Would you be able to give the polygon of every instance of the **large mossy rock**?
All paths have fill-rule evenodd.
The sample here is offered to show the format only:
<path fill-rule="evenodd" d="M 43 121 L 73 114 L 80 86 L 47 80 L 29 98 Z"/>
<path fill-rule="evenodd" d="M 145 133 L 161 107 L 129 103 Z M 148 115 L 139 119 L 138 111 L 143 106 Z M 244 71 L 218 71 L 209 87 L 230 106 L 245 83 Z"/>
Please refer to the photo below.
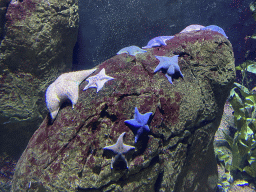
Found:
<path fill-rule="evenodd" d="M 219 126 L 225 102 L 235 78 L 234 59 L 231 43 L 219 33 L 210 31 L 199 31 L 188 33 L 178 34 L 172 39 L 168 41 L 166 46 L 149 49 L 147 53 L 139 54 L 132 56 L 125 54 L 117 55 L 99 65 L 96 74 L 104 67 L 106 74 L 115 78 L 104 85 L 103 89 L 97 93 L 95 88 L 82 91 L 87 82 L 83 82 L 80 86 L 79 99 L 74 109 L 69 105 L 63 106 L 53 124 L 48 124 L 49 120 L 47 116 L 31 139 L 26 149 L 17 164 L 13 181 L 12 191 L 40 190 L 45 191 L 177 191 L 205 191 L 214 191 L 217 180 L 217 167 L 213 147 L 214 135 Z M 135 152 L 129 162 L 129 170 L 111 171 L 110 164 L 111 160 L 103 155 L 103 146 L 114 144 L 121 133 L 126 132 L 125 144 L 134 145 L 134 136 L 131 130 L 124 124 L 124 120 L 133 118 L 135 106 L 142 113 L 153 112 L 153 116 L 149 126 L 152 132 L 147 143 L 137 143 Z M 179 65 L 185 78 L 173 79 L 173 84 L 170 83 L 162 72 L 152 73 L 159 62 L 154 56 L 171 56 L 179 54 Z"/>
<path fill-rule="evenodd" d="M 12 0 L 8 6 L 6 15 L 2 15 L 6 12 L 1 12 L 1 21 L 0 34 L 1 38 L 0 51 L 0 80 L 1 84 L 0 89 L 1 94 L 0 99 L 0 142 L 0 155 L 5 152 L 17 158 L 20 156 L 36 127 L 40 125 L 46 113 L 46 106 L 44 100 L 45 91 L 48 85 L 62 73 L 71 70 L 72 64 L 72 52 L 77 38 L 78 24 L 78 0 L 41 0 Z M 0 2 L 0 6 L 5 6 L 9 2 L 5 0 Z M 5 31 L 3 31 L 3 24 L 5 24 Z"/>

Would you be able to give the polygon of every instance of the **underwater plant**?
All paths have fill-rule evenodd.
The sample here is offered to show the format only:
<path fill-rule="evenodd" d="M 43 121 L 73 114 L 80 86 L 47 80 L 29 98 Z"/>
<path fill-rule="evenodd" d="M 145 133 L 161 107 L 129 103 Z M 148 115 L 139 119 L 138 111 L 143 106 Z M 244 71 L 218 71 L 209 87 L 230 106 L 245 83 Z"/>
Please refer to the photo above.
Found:
<path fill-rule="evenodd" d="M 247 78 L 248 72 L 256 74 L 256 62 L 248 60 L 242 64 L 236 67 L 236 70 L 241 71 L 242 77 L 241 84 L 236 82 L 234 83 L 233 87 L 230 92 L 229 101 L 234 111 L 234 122 L 236 130 L 234 136 L 230 136 L 228 133 L 223 132 L 229 148 L 231 152 L 231 154 L 222 149 L 218 147 L 215 150 L 216 155 L 223 165 L 227 171 L 221 184 L 223 190 L 227 191 L 231 183 L 236 180 L 241 180 L 241 185 L 248 185 L 248 182 L 254 183 L 256 176 L 256 112 L 256 96 L 255 92 L 251 91 L 247 88 L 249 80 Z"/>

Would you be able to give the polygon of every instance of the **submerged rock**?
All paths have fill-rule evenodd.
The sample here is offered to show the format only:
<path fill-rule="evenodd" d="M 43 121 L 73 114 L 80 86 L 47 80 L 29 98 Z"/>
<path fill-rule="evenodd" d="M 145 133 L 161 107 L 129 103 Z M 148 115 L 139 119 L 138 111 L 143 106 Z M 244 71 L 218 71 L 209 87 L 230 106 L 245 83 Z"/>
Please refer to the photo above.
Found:
<path fill-rule="evenodd" d="M 5 23 L 1 23 L 0 30 L 0 35 L 4 35 L 0 45 L 0 79 L 1 85 L 0 90 L 1 94 L 0 99 L 0 125 L 1 129 L 0 140 L 0 155 L 5 152 L 18 159 L 25 148 L 36 127 L 41 123 L 46 113 L 46 108 L 44 96 L 47 86 L 61 74 L 66 71 L 70 71 L 72 66 L 72 52 L 76 39 L 78 27 L 78 0 L 61 1 L 53 0 L 12 0 L 5 10 L 7 11 L 5 15 L 1 15 L 1 22 L 5 20 Z M 5 0 L 0 2 L 0 7 L 5 5 L 9 1 Z M 1 30 L 3 25 L 5 25 L 5 31 Z"/>
<path fill-rule="evenodd" d="M 231 44 L 228 39 L 215 31 L 195 31 L 188 33 L 178 34 L 167 42 L 166 46 L 156 47 L 149 49 L 144 53 L 133 56 L 124 53 L 113 57 L 99 65 L 95 75 L 104 67 L 107 74 L 115 79 L 105 83 L 104 87 L 97 93 L 95 88 L 91 88 L 84 91 L 81 89 L 87 84 L 83 82 L 80 86 L 79 99 L 73 110 L 70 104 L 63 106 L 53 124 L 49 124 L 49 117 L 45 118 L 41 125 L 34 134 L 17 164 L 13 181 L 12 191 L 25 191 L 29 189 L 51 191 L 129 191 L 133 190 L 142 191 L 215 191 L 217 180 L 217 167 L 213 147 L 214 135 L 220 123 L 224 105 L 235 77 L 234 57 Z M 125 144 L 135 146 L 135 151 L 129 161 L 129 170 L 111 171 L 111 159 L 103 155 L 103 148 L 116 143 L 118 137 L 122 132 L 126 132 Z M 149 112 L 153 113 L 152 117 L 148 123 L 151 133 L 148 138 L 134 144 L 134 136 L 131 130 L 125 125 L 124 121 L 133 118 L 135 106 L 143 114 Z M 154 69 L 159 63 L 155 56 L 170 56 L 179 55 L 178 63 L 184 78 L 174 78 L 171 85 L 163 73 L 154 73 Z"/>

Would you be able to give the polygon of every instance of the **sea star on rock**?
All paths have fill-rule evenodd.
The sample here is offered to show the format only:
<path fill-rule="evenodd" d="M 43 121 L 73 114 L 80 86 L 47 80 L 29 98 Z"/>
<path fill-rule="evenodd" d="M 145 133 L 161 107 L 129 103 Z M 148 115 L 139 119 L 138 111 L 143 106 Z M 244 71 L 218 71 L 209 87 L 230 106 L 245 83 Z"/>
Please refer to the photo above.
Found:
<path fill-rule="evenodd" d="M 128 47 L 122 48 L 117 54 L 127 53 L 130 55 L 136 56 L 134 55 L 139 54 L 147 52 L 147 51 L 140 48 L 136 46 L 130 46 Z"/>
<path fill-rule="evenodd" d="M 139 112 L 136 106 L 135 108 L 134 119 L 126 120 L 124 121 L 133 132 L 135 136 L 135 143 L 137 143 L 138 139 L 143 135 L 147 135 L 150 131 L 148 124 L 147 126 L 150 116 L 154 113 L 150 112 L 143 114 L 139 113 Z"/>
<path fill-rule="evenodd" d="M 70 99 L 72 103 L 72 108 L 74 108 L 74 105 L 77 103 L 79 91 L 78 92 L 79 86 L 79 84 L 86 78 L 96 70 L 97 69 L 93 69 L 89 70 L 85 70 L 73 72 L 65 73 L 61 75 L 47 88 L 46 93 L 46 104 L 51 116 L 52 121 L 56 118 L 62 102 L 67 99 Z"/>
<path fill-rule="evenodd" d="M 221 34 L 225 37 L 228 38 L 224 31 L 221 27 L 214 25 L 211 25 L 207 26 L 201 29 L 202 30 L 210 30 L 215 31 Z"/>
<path fill-rule="evenodd" d="M 97 92 L 99 92 L 107 81 L 112 80 L 115 78 L 106 75 L 105 72 L 105 68 L 103 68 L 97 75 L 90 77 L 87 79 L 85 80 L 89 82 L 85 87 L 83 90 L 85 90 L 89 88 L 97 88 Z"/>
<path fill-rule="evenodd" d="M 172 76 L 176 74 L 177 74 L 183 78 L 183 74 L 181 73 L 180 68 L 178 64 L 178 55 L 176 55 L 172 57 L 160 56 L 155 56 L 160 62 L 157 67 L 156 67 L 154 71 L 155 73 L 161 70 L 166 73 L 165 75 L 171 84 L 172 84 Z"/>
<path fill-rule="evenodd" d="M 190 25 L 183 29 L 180 33 L 188 33 L 192 31 L 198 31 L 205 27 L 205 26 L 200 25 L 196 24 L 191 24 L 193 25 Z"/>
<path fill-rule="evenodd" d="M 142 47 L 143 49 L 148 48 L 157 47 L 163 45 L 167 45 L 166 42 L 166 41 L 171 39 L 175 37 L 173 36 L 159 36 L 157 37 L 156 37 L 150 40 L 146 46 Z"/>
<path fill-rule="evenodd" d="M 123 132 L 119 137 L 116 143 L 116 144 L 109 146 L 104 147 L 103 149 L 106 150 L 111 151 L 112 153 L 111 169 L 120 162 L 120 161 L 125 163 L 127 170 L 128 168 L 128 164 L 126 159 L 125 156 L 128 152 L 135 149 L 135 147 L 129 145 L 125 145 L 123 142 L 123 138 L 126 133 L 127 132 Z"/>

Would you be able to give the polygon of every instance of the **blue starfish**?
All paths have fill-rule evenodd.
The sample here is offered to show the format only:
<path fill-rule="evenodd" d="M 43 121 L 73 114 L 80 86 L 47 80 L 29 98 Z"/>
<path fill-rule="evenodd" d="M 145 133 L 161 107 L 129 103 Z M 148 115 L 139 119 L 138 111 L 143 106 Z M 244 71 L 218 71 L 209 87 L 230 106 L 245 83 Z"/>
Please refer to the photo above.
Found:
<path fill-rule="evenodd" d="M 142 136 L 144 134 L 148 134 L 150 131 L 148 124 L 147 126 L 150 117 L 152 114 L 152 112 L 149 112 L 144 114 L 140 114 L 137 108 L 136 106 L 135 109 L 134 119 L 126 120 L 124 121 L 133 132 L 135 136 L 135 142 L 136 144 L 140 136 Z"/>
<path fill-rule="evenodd" d="M 116 54 L 129 53 L 127 54 L 135 56 L 137 54 L 143 53 L 147 52 L 147 51 L 140 48 L 136 46 L 130 46 L 128 47 L 123 48 Z"/>
<path fill-rule="evenodd" d="M 176 73 L 183 78 L 183 74 L 181 73 L 180 68 L 178 64 L 178 55 L 176 55 L 172 57 L 160 56 L 155 56 L 160 62 L 156 68 L 155 68 L 154 72 L 157 72 L 161 70 L 161 69 L 165 71 L 166 71 L 166 73 L 165 75 L 171 84 L 172 84 L 172 76 L 176 74 Z"/>
<path fill-rule="evenodd" d="M 120 162 L 125 162 L 126 167 L 128 170 L 128 164 L 126 159 L 124 155 L 130 151 L 135 149 L 135 147 L 129 145 L 125 145 L 123 142 L 123 138 L 126 133 L 127 132 L 123 132 L 119 137 L 116 143 L 116 144 L 109 146 L 104 147 L 103 149 L 106 150 L 110 150 L 114 155 L 114 157 L 112 157 L 111 165 L 111 169 L 113 169 L 114 165 L 119 163 Z"/>
<path fill-rule="evenodd" d="M 225 37 L 228 38 L 223 29 L 220 27 L 216 25 L 211 25 L 207 26 L 201 29 L 202 30 L 210 30 L 215 31 L 221 34 Z"/>
<path fill-rule="evenodd" d="M 175 36 L 160 36 L 156 37 L 150 40 L 146 46 L 142 47 L 143 49 L 148 48 L 157 47 L 163 45 L 167 45 L 166 42 L 166 41 L 171 39 Z"/>

